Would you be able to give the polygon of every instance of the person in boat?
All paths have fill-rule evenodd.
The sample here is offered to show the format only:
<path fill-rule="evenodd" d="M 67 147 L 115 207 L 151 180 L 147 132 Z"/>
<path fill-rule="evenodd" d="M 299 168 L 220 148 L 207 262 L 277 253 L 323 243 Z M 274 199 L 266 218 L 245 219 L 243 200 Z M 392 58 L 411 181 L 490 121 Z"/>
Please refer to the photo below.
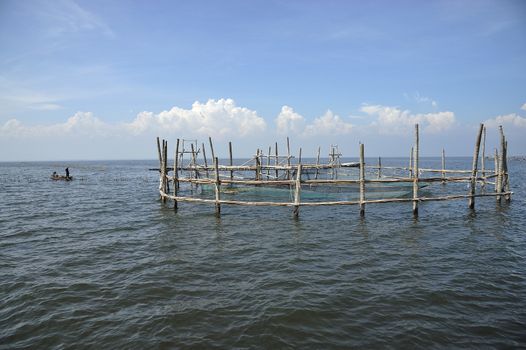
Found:
<path fill-rule="evenodd" d="M 55 170 L 52 175 L 53 179 L 54 178 L 58 176 Z"/>
<path fill-rule="evenodd" d="M 69 168 L 67 168 L 65 169 L 66 175 L 66 179 L 70 179 Z"/>

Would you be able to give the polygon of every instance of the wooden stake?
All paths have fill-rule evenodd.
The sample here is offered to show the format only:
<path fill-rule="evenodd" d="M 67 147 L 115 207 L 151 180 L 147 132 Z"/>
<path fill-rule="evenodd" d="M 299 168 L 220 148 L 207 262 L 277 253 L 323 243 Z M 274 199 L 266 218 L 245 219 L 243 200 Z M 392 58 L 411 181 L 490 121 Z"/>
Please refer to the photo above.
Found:
<path fill-rule="evenodd" d="M 382 175 L 382 166 L 381 157 L 378 157 L 378 173 L 377 178 L 380 179 Z"/>
<path fill-rule="evenodd" d="M 413 165 L 414 149 L 412 146 L 411 148 L 409 160 L 409 177 L 413 178 Z"/>
<path fill-rule="evenodd" d="M 178 196 L 177 195 L 178 190 L 179 186 L 178 177 L 178 159 L 179 149 L 180 139 L 177 139 L 176 144 L 176 148 L 174 158 L 173 179 L 173 188 L 174 186 L 173 193 L 174 197 Z M 177 210 L 178 206 L 177 200 L 175 198 L 174 200 L 174 210 Z"/>
<path fill-rule="evenodd" d="M 209 178 L 209 173 L 207 160 L 205 148 L 204 143 L 202 143 L 202 150 L 204 162 L 206 174 L 206 177 Z"/>
<path fill-rule="evenodd" d="M 302 165 L 298 163 L 297 170 L 296 179 L 295 183 L 294 202 L 293 216 L 298 219 L 299 213 L 300 200 L 301 182 L 301 175 Z"/>
<path fill-rule="evenodd" d="M 505 194 L 505 198 L 508 203 L 511 199 L 510 190 L 509 180 L 509 176 L 507 164 L 508 164 L 507 159 L 507 155 L 508 143 L 506 139 L 505 146 L 504 166 L 505 179 L 504 192 L 508 194 Z"/>
<path fill-rule="evenodd" d="M 316 164 L 318 166 L 320 165 L 320 157 L 321 147 L 318 147 L 317 155 L 317 159 Z M 319 170 L 320 169 L 316 168 L 315 179 L 318 179 L 319 171 Z"/>
<path fill-rule="evenodd" d="M 209 137 L 209 143 L 211 151 L 212 161 L 214 162 L 215 157 L 216 158 L 215 156 L 214 149 L 211 137 Z"/>
<path fill-rule="evenodd" d="M 493 161 L 495 162 L 493 174 L 496 178 L 495 179 L 495 193 L 498 193 L 499 191 L 499 152 L 495 146 L 495 156 L 493 157 Z M 496 199 L 499 200 L 498 196 L 497 195 Z"/>
<path fill-rule="evenodd" d="M 302 162 L 302 149 L 300 146 L 299 150 L 298 163 L 301 164 Z"/>
<path fill-rule="evenodd" d="M 216 217 L 220 217 L 221 208 L 220 207 L 220 183 L 219 172 L 218 157 L 214 158 L 215 178 L 215 211 Z"/>
<path fill-rule="evenodd" d="M 233 162 L 232 149 L 232 144 L 233 143 L 229 142 L 229 154 L 230 162 L 230 166 L 233 166 Z M 230 179 L 233 180 L 233 170 L 230 170 Z"/>
<path fill-rule="evenodd" d="M 290 148 L 289 137 L 286 138 L 287 142 L 287 165 L 290 169 L 291 161 Z M 290 179 L 290 170 L 288 170 L 286 171 L 287 175 L 287 179 L 291 180 Z"/>
<path fill-rule="evenodd" d="M 199 176 L 197 168 L 196 156 L 194 147 L 193 143 L 191 143 L 191 147 L 192 161 L 192 166 L 194 169 L 195 178 L 197 179 Z"/>
<path fill-rule="evenodd" d="M 275 174 L 277 180 L 279 177 L 279 173 L 277 167 L 279 163 L 278 146 L 277 141 L 275 144 L 275 163 L 276 167 Z"/>
<path fill-rule="evenodd" d="M 415 123 L 415 140 L 413 160 L 413 173 L 412 175 L 414 180 L 413 183 L 413 214 L 416 218 L 418 215 L 418 192 L 419 186 L 418 188 L 419 168 L 419 125 Z"/>
<path fill-rule="evenodd" d="M 266 166 L 267 164 L 267 181 L 270 177 L 270 160 L 271 150 L 271 146 L 269 146 L 268 152 Z"/>
<path fill-rule="evenodd" d="M 445 150 L 443 147 L 442 152 L 442 184 L 445 184 L 446 182 L 445 164 Z"/>
<path fill-rule="evenodd" d="M 482 182 L 482 187 L 485 188 L 486 180 L 485 181 L 486 176 L 485 167 L 485 153 L 486 133 L 486 128 L 484 125 L 483 129 L 482 142 L 482 149 L 481 168 L 482 176 L 484 179 Z"/>
<path fill-rule="evenodd" d="M 470 189 L 469 208 L 474 210 L 475 202 L 475 196 L 474 198 L 475 193 L 477 178 L 477 173 L 480 144 L 484 126 L 481 122 L 479 130 L 476 141 L 473 158 L 472 168 L 472 172 L 470 184 Z"/>
<path fill-rule="evenodd" d="M 365 216 L 365 172 L 364 151 L 364 144 L 360 143 L 360 167 L 359 171 L 360 189 L 360 216 L 363 217 Z"/>
<path fill-rule="evenodd" d="M 255 161 L 256 170 L 255 179 L 257 180 L 261 180 L 261 166 L 260 151 L 258 148 L 257 151 Z"/>

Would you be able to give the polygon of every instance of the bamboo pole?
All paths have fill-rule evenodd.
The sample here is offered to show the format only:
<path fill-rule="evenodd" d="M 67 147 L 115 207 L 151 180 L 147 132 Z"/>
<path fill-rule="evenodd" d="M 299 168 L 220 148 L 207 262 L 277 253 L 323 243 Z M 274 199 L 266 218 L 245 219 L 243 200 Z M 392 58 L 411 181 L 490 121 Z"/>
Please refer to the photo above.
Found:
<path fill-rule="evenodd" d="M 317 157 L 316 166 L 317 166 L 315 175 L 315 179 L 318 179 L 319 171 L 318 167 L 320 164 L 320 156 L 321 148 L 319 145 L 317 153 Z"/>
<path fill-rule="evenodd" d="M 177 201 L 181 201 L 216 204 L 214 203 L 234 205 L 259 206 L 284 206 L 286 207 L 295 206 L 295 202 L 275 202 L 263 201 L 255 202 L 245 201 L 223 200 L 216 201 L 215 199 L 205 199 L 190 197 L 176 197 Z M 300 202 L 299 206 L 324 206 L 347 205 L 359 205 L 363 202 L 357 201 L 330 201 L 326 202 Z M 429 201 L 441 201 L 463 199 L 469 198 L 472 196 L 468 194 L 464 194 L 462 195 L 454 195 L 438 197 L 422 197 L 418 200 L 424 202 Z M 386 199 L 366 200 L 362 203 L 368 204 L 400 203 L 403 202 L 412 202 L 413 198 L 392 198 L 390 199 Z M 482 194 L 477 194 L 473 197 L 487 197 L 496 196 L 496 193 L 486 193 Z M 166 195 L 167 198 L 173 199 L 172 195 Z M 513 194 L 513 192 L 503 193 L 503 195 L 508 194 Z"/>
<path fill-rule="evenodd" d="M 271 151 L 271 147 L 270 145 L 268 149 L 267 162 L 266 161 L 267 169 L 267 179 L 271 178 L 270 177 L 270 157 Z"/>
<path fill-rule="evenodd" d="M 233 166 L 233 162 L 232 149 L 232 144 L 233 143 L 229 142 L 229 152 L 230 166 Z M 233 177 L 233 172 L 231 169 L 230 174 L 230 178 L 232 181 Z"/>
<path fill-rule="evenodd" d="M 297 167 L 297 171 L 295 183 L 294 202 L 293 216 L 298 219 L 299 215 L 300 198 L 301 190 L 301 174 L 302 166 L 300 162 Z"/>
<path fill-rule="evenodd" d="M 494 176 L 496 177 L 495 184 L 495 193 L 498 193 L 499 183 L 499 156 L 497 148 L 495 148 L 494 157 Z M 498 201 L 498 198 L 497 199 Z"/>
<path fill-rule="evenodd" d="M 409 171 L 409 175 L 412 179 L 413 175 L 413 163 L 414 149 L 415 148 L 411 147 L 409 161 L 409 168 L 408 166 Z"/>
<path fill-rule="evenodd" d="M 300 165 L 302 162 L 302 148 L 300 147 L 299 149 L 298 162 Z"/>
<path fill-rule="evenodd" d="M 419 169 L 419 125 L 415 123 L 415 140 L 413 160 L 413 168 L 414 166 L 413 175 L 413 214 L 416 218 L 418 215 L 418 191 Z"/>
<path fill-rule="evenodd" d="M 502 131 L 502 125 L 499 126 L 500 138 L 500 146 L 498 171 L 497 182 L 497 193 L 500 193 L 497 197 L 497 202 L 501 203 L 500 202 L 502 197 L 500 195 L 502 192 L 503 187 L 504 189 L 504 152 L 505 144 L 504 135 Z"/>
<path fill-rule="evenodd" d="M 261 180 L 261 166 L 260 151 L 258 148 L 257 151 L 255 161 L 256 172 L 255 177 L 256 180 Z"/>
<path fill-rule="evenodd" d="M 176 142 L 176 148 L 174 156 L 174 163 L 173 172 L 174 170 L 173 179 L 173 188 L 174 186 L 173 193 L 174 197 L 178 196 L 177 195 L 178 190 L 179 186 L 178 177 L 178 157 L 180 140 L 179 137 Z M 175 198 L 174 200 L 174 210 L 177 210 L 178 206 L 177 200 Z"/>
<path fill-rule="evenodd" d="M 482 177 L 484 178 L 486 177 L 485 164 L 485 153 L 486 135 L 486 128 L 484 125 L 483 129 L 482 142 L 482 148 L 481 167 Z M 485 188 L 485 180 L 482 184 L 482 188 Z"/>
<path fill-rule="evenodd" d="M 166 193 L 169 191 L 168 188 L 168 184 L 166 176 L 167 174 L 167 141 L 165 140 L 163 140 L 163 173 L 162 171 L 163 177 L 163 192 Z M 166 202 L 166 198 L 164 196 L 163 198 L 163 202 Z"/>
<path fill-rule="evenodd" d="M 501 175 L 500 192 L 504 192 L 506 188 L 509 188 L 508 181 L 507 157 L 507 142 L 505 137 L 504 134 L 502 124 L 501 126 L 500 124 L 499 129 L 501 144 L 501 163 L 502 161 L 501 168 Z M 511 199 L 507 196 L 504 197 L 508 201 Z"/>
<path fill-rule="evenodd" d="M 505 146 L 505 150 L 504 165 L 505 177 L 505 181 L 504 192 L 506 193 L 510 193 L 509 177 L 508 166 L 507 167 L 508 161 L 507 155 L 508 143 L 506 139 Z M 505 197 L 506 201 L 508 201 L 508 203 L 511 199 L 511 195 L 510 194 L 506 194 Z"/>
<path fill-rule="evenodd" d="M 202 149 L 204 162 L 206 175 L 207 179 L 209 176 L 208 165 L 207 160 L 205 147 L 203 142 L 202 144 Z"/>
<path fill-rule="evenodd" d="M 359 172 L 360 184 L 360 216 L 363 217 L 365 216 L 365 173 L 364 152 L 364 144 L 360 142 L 360 168 Z"/>
<path fill-rule="evenodd" d="M 288 135 L 286 139 L 287 143 L 287 165 L 289 168 L 291 164 L 290 159 L 291 161 L 290 149 L 290 145 L 289 138 Z M 287 179 L 290 179 L 290 172 L 288 169 L 286 173 L 287 175 Z"/>
<path fill-rule="evenodd" d="M 163 159 L 161 151 L 161 147 L 159 137 L 157 137 L 157 144 L 159 163 L 159 173 L 160 177 L 159 186 L 159 191 L 162 191 L 163 189 L 163 178 L 164 180 L 163 173 Z M 161 195 L 160 200 L 162 200 L 162 196 Z M 163 147 L 164 145 L 164 139 L 163 141 Z"/>
<path fill-rule="evenodd" d="M 481 123 L 479 129 L 474 150 L 473 160 L 472 167 L 472 178 L 470 184 L 470 189 L 469 208 L 474 210 L 475 204 L 475 196 L 474 198 L 476 187 L 476 183 L 478 163 L 479 153 L 482 134 L 483 132 L 484 124 Z"/>
<path fill-rule="evenodd" d="M 442 169 L 442 179 L 443 179 L 442 183 L 445 184 L 446 182 L 446 178 L 445 161 L 445 150 L 446 149 L 442 148 L 442 157 L 441 161 Z"/>
<path fill-rule="evenodd" d="M 194 169 L 195 178 L 197 178 L 199 177 L 198 174 L 197 166 L 196 157 L 195 151 L 193 143 L 191 143 L 191 147 L 192 161 L 192 166 Z"/>
<path fill-rule="evenodd" d="M 279 173 L 277 167 L 279 164 L 278 146 L 277 141 L 275 144 L 275 167 L 276 165 L 275 176 L 277 180 L 279 177 Z"/>
<path fill-rule="evenodd" d="M 214 149 L 211 137 L 209 137 L 209 143 L 211 151 L 212 162 L 214 162 L 215 158 L 216 158 L 215 155 Z"/>
<path fill-rule="evenodd" d="M 221 208 L 220 207 L 220 183 L 219 174 L 218 157 L 214 158 L 215 178 L 215 211 L 216 217 L 220 217 Z"/>
<path fill-rule="evenodd" d="M 382 175 L 382 166 L 381 157 L 378 157 L 378 172 L 377 176 L 379 180 L 380 179 Z"/>

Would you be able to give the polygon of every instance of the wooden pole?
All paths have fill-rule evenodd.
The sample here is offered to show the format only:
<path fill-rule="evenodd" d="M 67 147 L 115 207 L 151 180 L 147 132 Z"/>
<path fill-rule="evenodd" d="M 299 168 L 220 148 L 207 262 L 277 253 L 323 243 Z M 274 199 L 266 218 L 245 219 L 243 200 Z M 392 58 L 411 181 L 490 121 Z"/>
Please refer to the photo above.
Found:
<path fill-rule="evenodd" d="M 413 176 L 413 163 L 414 149 L 412 146 L 411 148 L 409 160 L 409 177 L 412 178 Z"/>
<path fill-rule="evenodd" d="M 197 179 L 199 177 L 198 174 L 197 166 L 196 157 L 195 151 L 193 143 L 191 143 L 191 147 L 192 161 L 192 166 L 194 169 L 195 178 Z"/>
<path fill-rule="evenodd" d="M 413 160 L 413 173 L 412 175 L 414 180 L 413 183 L 413 214 L 416 218 L 418 215 L 418 192 L 419 186 L 418 188 L 419 168 L 419 125 L 415 123 L 415 140 Z"/>
<path fill-rule="evenodd" d="M 167 141 L 165 140 L 163 140 L 163 173 L 163 192 L 166 194 L 168 191 L 168 184 L 166 174 L 167 176 Z M 165 204 L 166 200 L 166 197 L 163 197 L 163 201 Z"/>
<path fill-rule="evenodd" d="M 300 146 L 299 150 L 298 163 L 301 164 L 302 162 L 302 149 Z"/>
<path fill-rule="evenodd" d="M 298 218 L 299 216 L 300 197 L 301 185 L 301 174 L 302 166 L 300 162 L 297 167 L 297 171 L 295 184 L 294 201 L 293 217 Z"/>
<path fill-rule="evenodd" d="M 162 156 L 161 151 L 160 140 L 158 136 L 157 139 L 157 147 L 158 151 L 159 165 L 159 169 L 161 172 L 162 164 Z M 163 141 L 163 147 L 164 145 L 164 139 Z"/>
<path fill-rule="evenodd" d="M 220 217 L 221 208 L 220 207 L 220 187 L 219 170 L 218 159 L 216 156 L 214 159 L 215 179 L 215 211 L 216 217 Z"/>
<path fill-rule="evenodd" d="M 286 138 L 287 142 L 287 165 L 290 169 L 291 162 L 290 147 L 289 137 Z M 290 170 L 287 170 L 287 179 L 291 180 L 290 179 Z"/>
<path fill-rule="evenodd" d="M 365 172 L 364 151 L 364 144 L 360 142 L 360 167 L 359 171 L 360 189 L 360 216 L 363 217 L 365 216 Z"/>
<path fill-rule="evenodd" d="M 495 155 L 493 158 L 493 160 L 495 163 L 493 170 L 495 178 L 495 193 L 498 193 L 499 191 L 499 152 L 495 146 Z M 497 195 L 497 197 L 494 198 L 497 198 L 497 202 L 499 200 Z"/>
<path fill-rule="evenodd" d="M 180 139 L 178 138 L 176 142 L 176 148 L 174 158 L 173 180 L 173 188 L 174 186 L 173 193 L 174 197 L 178 196 L 177 195 L 179 185 L 178 178 L 178 159 L 179 149 Z M 177 210 L 178 204 L 176 199 L 174 199 L 174 210 Z"/>
<path fill-rule="evenodd" d="M 211 137 L 209 137 L 209 143 L 211 151 L 212 161 L 214 162 L 215 157 L 216 158 L 215 156 L 214 149 Z"/>
<path fill-rule="evenodd" d="M 266 166 L 267 166 L 267 180 L 269 179 L 270 175 L 270 160 L 271 150 L 271 146 L 269 146 L 268 150 Z"/>
<path fill-rule="evenodd" d="M 442 163 L 441 161 L 442 169 L 442 184 L 445 184 L 446 182 L 445 163 L 445 150 L 443 147 L 442 152 Z"/>
<path fill-rule="evenodd" d="M 504 190 L 505 192 L 505 198 L 508 202 L 511 200 L 509 180 L 509 174 L 507 164 L 508 164 L 507 159 L 507 155 L 508 143 L 506 139 L 505 146 L 504 166 L 505 180 Z"/>
<path fill-rule="evenodd" d="M 209 173 L 207 159 L 206 155 L 205 146 L 203 142 L 202 144 L 202 148 L 204 163 L 206 171 L 206 177 L 209 178 Z"/>
<path fill-rule="evenodd" d="M 320 157 L 321 147 L 318 147 L 317 155 L 317 159 L 316 164 L 318 166 L 320 165 Z M 318 179 L 319 172 L 319 168 L 317 166 L 316 170 L 315 177 L 315 179 Z"/>
<path fill-rule="evenodd" d="M 258 147 L 255 160 L 255 166 L 256 168 L 255 173 L 256 171 L 255 178 L 257 180 L 261 180 L 261 163 L 260 154 L 260 150 Z"/>
<path fill-rule="evenodd" d="M 484 179 L 482 182 L 482 187 L 485 188 L 486 183 L 485 160 L 485 154 L 486 134 L 486 128 L 484 125 L 483 129 L 482 142 L 482 151 L 481 164 L 481 168 L 482 176 Z"/>
<path fill-rule="evenodd" d="M 481 122 L 479 129 L 474 150 L 473 160 L 472 167 L 472 172 L 470 184 L 470 188 L 469 207 L 470 209 L 474 209 L 475 203 L 475 196 L 474 198 L 475 193 L 477 178 L 477 173 L 480 144 L 484 126 Z"/>
<path fill-rule="evenodd" d="M 279 173 L 277 167 L 279 163 L 278 146 L 277 141 L 275 144 L 275 163 L 276 167 L 275 172 L 276 179 L 280 178 L 279 177 Z"/>
<path fill-rule="evenodd" d="M 232 142 L 229 142 L 229 152 L 230 166 L 233 166 L 233 162 L 232 149 Z M 233 180 L 233 170 L 230 170 L 230 179 Z"/>
<path fill-rule="evenodd" d="M 381 157 L 378 157 L 378 173 L 377 178 L 380 179 L 382 175 L 382 166 Z"/>

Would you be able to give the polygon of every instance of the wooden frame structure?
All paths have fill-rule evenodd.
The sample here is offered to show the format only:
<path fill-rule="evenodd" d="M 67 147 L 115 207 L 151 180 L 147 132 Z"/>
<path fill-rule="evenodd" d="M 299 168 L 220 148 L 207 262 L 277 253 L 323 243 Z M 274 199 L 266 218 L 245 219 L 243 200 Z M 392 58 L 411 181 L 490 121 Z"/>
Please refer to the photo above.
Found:
<path fill-rule="evenodd" d="M 173 167 L 168 167 L 168 146 L 166 140 L 157 140 L 159 163 L 160 181 L 159 186 L 160 199 L 164 202 L 169 199 L 174 201 L 174 210 L 178 209 L 178 202 L 188 202 L 214 204 L 217 217 L 221 212 L 221 205 L 266 206 L 283 206 L 292 207 L 294 218 L 299 216 L 300 207 L 309 206 L 359 205 L 360 216 L 364 217 L 366 205 L 370 204 L 411 202 L 413 215 L 418 217 L 418 206 L 420 202 L 467 199 L 469 208 L 474 210 L 476 197 L 495 197 L 499 203 L 503 199 L 510 201 L 512 193 L 510 189 L 507 163 L 507 143 L 502 127 L 499 127 L 500 137 L 500 152 L 495 149 L 495 166 L 493 171 L 485 169 L 485 148 L 486 130 L 483 124 L 480 124 L 475 144 L 471 170 L 447 170 L 445 163 L 445 151 L 442 150 L 441 169 L 419 168 L 419 125 L 415 124 L 414 144 L 410 152 L 409 167 L 396 167 L 382 166 L 380 157 L 377 166 L 365 166 L 364 144 L 360 144 L 359 155 L 359 179 L 320 179 L 318 175 L 321 170 L 336 171 L 342 165 L 334 160 L 334 150 L 332 145 L 333 158 L 326 164 L 320 164 L 320 148 L 318 152 L 315 164 L 302 163 L 300 147 L 297 164 L 292 164 L 289 139 L 287 137 L 287 156 L 278 155 L 278 143 L 275 144 L 275 155 L 271 155 L 271 147 L 266 156 L 259 148 L 252 159 L 255 164 L 233 165 L 232 145 L 229 141 L 229 165 L 221 165 L 218 158 L 215 154 L 212 139 L 208 138 L 213 164 L 209 165 L 204 144 L 200 150 L 194 148 L 198 141 L 191 143 L 191 151 L 180 149 L 181 140 L 177 139 L 175 150 Z M 263 201 L 240 201 L 221 198 L 221 187 L 235 184 L 257 186 L 289 186 L 294 193 L 292 202 Z M 301 201 L 302 185 L 323 185 L 330 186 L 356 183 L 359 187 L 359 200 L 322 201 L 310 202 Z M 376 183 L 405 183 L 412 184 L 412 197 L 399 198 L 366 199 L 367 185 Z M 435 197 L 419 196 L 419 185 L 423 183 L 440 183 L 445 184 L 449 182 L 469 182 L 469 191 L 465 194 L 457 194 Z M 214 186 L 215 199 L 198 198 L 194 196 L 183 196 L 178 193 L 181 183 L 188 183 L 192 186 L 205 185 Z M 386 169 L 408 171 L 408 177 L 383 179 L 381 175 Z M 495 186 L 494 192 L 476 193 L 477 183 L 483 188 L 493 179 Z M 254 178 L 236 179 L 233 174 L 238 171 L 255 173 Z M 315 171 L 315 179 L 301 179 L 302 172 L 308 170 Z M 377 178 L 366 178 L 366 168 L 376 170 Z M 191 161 L 186 165 L 182 165 L 183 153 L 191 153 Z M 420 177 L 425 173 L 439 173 L 440 176 Z M 482 140 L 482 156 L 481 169 L 478 168 L 481 145 Z M 203 156 L 203 163 L 199 164 L 197 160 L 199 151 Z M 184 170 L 190 176 L 180 176 Z M 223 172 L 229 174 L 222 177 Z M 274 158 L 273 165 L 270 158 Z"/>

